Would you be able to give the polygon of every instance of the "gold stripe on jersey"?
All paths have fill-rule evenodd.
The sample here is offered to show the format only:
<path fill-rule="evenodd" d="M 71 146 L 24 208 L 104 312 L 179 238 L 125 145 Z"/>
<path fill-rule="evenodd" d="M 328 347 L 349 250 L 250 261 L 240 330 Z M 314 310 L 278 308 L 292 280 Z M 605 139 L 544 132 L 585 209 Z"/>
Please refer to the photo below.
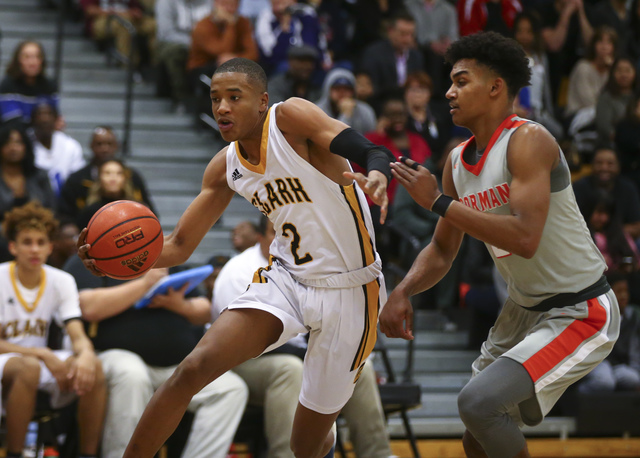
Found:
<path fill-rule="evenodd" d="M 242 156 L 240 148 L 239 142 L 235 142 L 236 153 L 242 165 L 249 170 L 259 174 L 264 175 L 266 166 L 267 147 L 269 136 L 269 125 L 271 110 L 269 107 L 263 126 L 260 149 L 260 156 L 259 163 L 255 165 L 251 163 Z"/>
<path fill-rule="evenodd" d="M 377 324 L 379 308 L 379 296 L 380 284 L 378 279 L 363 285 L 363 290 L 365 297 L 365 303 L 364 330 L 361 340 L 350 370 L 352 371 L 360 367 L 373 350 L 377 339 Z"/>
<path fill-rule="evenodd" d="M 268 279 L 262 276 L 263 271 L 269 271 L 271 268 L 274 257 L 273 256 L 269 256 L 269 263 L 267 267 L 260 267 L 254 274 L 253 278 L 252 283 L 267 283 Z"/>
<path fill-rule="evenodd" d="M 24 309 L 29 313 L 33 311 L 37 306 L 44 292 L 46 283 L 46 274 L 44 268 L 41 268 L 41 277 L 40 281 L 39 288 L 36 298 L 33 304 L 28 304 L 21 294 L 18 287 L 16 278 L 16 265 L 15 261 L 10 263 L 9 268 L 10 277 L 13 288 L 17 299 Z"/>
<path fill-rule="evenodd" d="M 362 255 L 363 267 L 365 267 L 375 262 L 375 255 L 373 243 L 365 223 L 362 209 L 355 189 L 356 183 L 348 186 L 341 186 L 342 192 L 349 206 L 355 221 Z"/>

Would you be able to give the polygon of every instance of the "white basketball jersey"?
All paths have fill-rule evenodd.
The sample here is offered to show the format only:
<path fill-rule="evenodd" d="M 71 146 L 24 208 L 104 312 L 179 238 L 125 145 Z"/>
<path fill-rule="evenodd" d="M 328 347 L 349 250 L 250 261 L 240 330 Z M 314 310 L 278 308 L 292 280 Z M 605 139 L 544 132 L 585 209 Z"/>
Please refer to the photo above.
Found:
<path fill-rule="evenodd" d="M 533 258 L 527 259 L 486 244 L 500 273 L 507 282 L 509 295 L 515 303 L 525 307 L 533 306 L 559 293 L 573 293 L 578 292 L 596 283 L 602 275 L 606 267 L 604 260 L 593 241 L 577 205 L 571 184 L 569 170 L 563 153 L 559 149 L 560 163 L 551 173 L 551 192 L 549 209 L 539 246 Z M 511 214 L 509 194 L 512 177 L 507 164 L 507 151 L 510 138 L 517 128 L 530 121 L 512 115 L 503 122 L 494 133 L 479 162 L 474 165 L 467 164 L 463 157 L 464 149 L 473 142 L 473 138 L 463 143 L 453 150 L 451 155 L 453 179 L 456 190 L 461 202 L 470 207 L 485 212 L 506 215 Z"/>
<path fill-rule="evenodd" d="M 43 347 L 47 345 L 48 332 L 52 319 L 56 318 L 60 324 L 70 319 L 81 317 L 77 287 L 74 279 L 70 274 L 45 264 L 42 269 L 42 278 L 39 287 L 33 290 L 28 290 L 20 283 L 16 270 L 15 262 L 0 263 L 0 324 L 2 328 L 2 338 L 9 342 L 26 347 Z"/>
<path fill-rule="evenodd" d="M 273 222 L 276 235 L 269 252 L 282 263 L 290 273 L 302 279 L 321 279 L 356 270 L 373 264 L 376 259 L 374 231 L 365 195 L 355 183 L 345 187 L 335 183 L 298 155 L 288 143 L 276 123 L 276 109 L 277 103 L 268 112 L 263 130 L 259 164 L 253 165 L 242 157 L 237 142 L 228 147 L 226 160 L 228 185 L 235 191 L 247 199 Z"/>

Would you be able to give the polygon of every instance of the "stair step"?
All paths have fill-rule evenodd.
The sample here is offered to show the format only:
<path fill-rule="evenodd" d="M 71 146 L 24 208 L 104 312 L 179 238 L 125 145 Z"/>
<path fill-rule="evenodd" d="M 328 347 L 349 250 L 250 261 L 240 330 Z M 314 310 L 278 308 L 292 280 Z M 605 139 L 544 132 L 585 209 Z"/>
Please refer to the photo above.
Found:
<path fill-rule="evenodd" d="M 62 107 L 61 109 L 69 126 L 78 127 L 92 128 L 98 125 L 106 124 L 118 129 L 122 129 L 124 124 L 124 101 L 121 113 L 103 113 L 98 105 L 91 111 L 80 113 L 75 110 L 68 110 L 63 98 L 61 102 Z M 190 117 L 166 113 L 155 114 L 137 113 L 131 119 L 132 129 L 136 130 L 159 131 L 189 129 L 193 127 L 193 121 Z"/>
<path fill-rule="evenodd" d="M 13 9 L 31 11 L 38 9 L 42 7 L 42 0 L 2 0 L 0 3 L 0 11 L 4 12 L 8 10 Z"/>
<path fill-rule="evenodd" d="M 414 354 L 414 374 L 430 372 L 436 373 L 441 372 L 461 372 L 470 371 L 471 363 L 477 358 L 477 352 L 461 350 L 446 350 L 435 349 L 427 351 L 419 351 Z M 407 360 L 406 350 L 389 350 L 388 353 L 390 360 L 396 374 L 402 373 L 406 366 Z"/>

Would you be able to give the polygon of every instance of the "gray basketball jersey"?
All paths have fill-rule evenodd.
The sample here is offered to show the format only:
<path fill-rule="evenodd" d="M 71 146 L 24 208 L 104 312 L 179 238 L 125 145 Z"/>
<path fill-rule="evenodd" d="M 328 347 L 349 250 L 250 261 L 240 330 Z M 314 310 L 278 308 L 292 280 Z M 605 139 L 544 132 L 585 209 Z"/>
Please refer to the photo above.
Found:
<path fill-rule="evenodd" d="M 593 241 L 577 205 L 571 184 L 569 170 L 563 153 L 559 148 L 560 162 L 551 173 L 549 210 L 538 249 L 530 260 L 487 244 L 486 245 L 499 271 L 507 283 L 509 295 L 514 302 L 524 307 L 531 307 L 557 294 L 578 292 L 596 283 L 602 275 L 606 267 L 605 261 Z M 510 136 L 522 125 L 531 121 L 512 115 L 505 120 L 494 133 L 479 162 L 474 165 L 468 164 L 463 157 L 464 149 L 473 142 L 473 138 L 453 149 L 451 157 L 454 184 L 461 203 L 480 211 L 504 215 L 511 215 L 509 195 L 512 177 L 507 165 L 507 153 Z"/>

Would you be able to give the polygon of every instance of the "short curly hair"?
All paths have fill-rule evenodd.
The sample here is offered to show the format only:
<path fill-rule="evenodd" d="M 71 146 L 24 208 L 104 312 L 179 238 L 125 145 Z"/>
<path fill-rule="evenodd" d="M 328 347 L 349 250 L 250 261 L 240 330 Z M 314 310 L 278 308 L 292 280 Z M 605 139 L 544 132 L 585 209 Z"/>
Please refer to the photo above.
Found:
<path fill-rule="evenodd" d="M 496 72 L 506 82 L 509 96 L 513 98 L 517 95 L 520 89 L 530 84 L 531 72 L 528 59 L 522 47 L 514 40 L 494 32 L 483 32 L 466 36 L 453 43 L 448 49 L 445 56 L 446 62 L 453 66 L 457 62 L 464 59 L 472 59 Z"/>
<path fill-rule="evenodd" d="M 263 68 L 257 63 L 251 60 L 244 58 L 233 58 L 223 63 L 215 70 L 214 74 L 225 73 L 240 73 L 245 74 L 251 83 L 261 92 L 267 92 L 267 77 Z"/>
<path fill-rule="evenodd" d="M 46 233 L 50 241 L 54 240 L 59 224 L 52 211 L 44 207 L 38 201 L 32 201 L 22 206 L 14 208 L 6 213 L 3 223 L 3 230 L 6 238 L 11 241 L 16 241 L 18 234 L 22 231 L 32 229 L 42 231 Z"/>

